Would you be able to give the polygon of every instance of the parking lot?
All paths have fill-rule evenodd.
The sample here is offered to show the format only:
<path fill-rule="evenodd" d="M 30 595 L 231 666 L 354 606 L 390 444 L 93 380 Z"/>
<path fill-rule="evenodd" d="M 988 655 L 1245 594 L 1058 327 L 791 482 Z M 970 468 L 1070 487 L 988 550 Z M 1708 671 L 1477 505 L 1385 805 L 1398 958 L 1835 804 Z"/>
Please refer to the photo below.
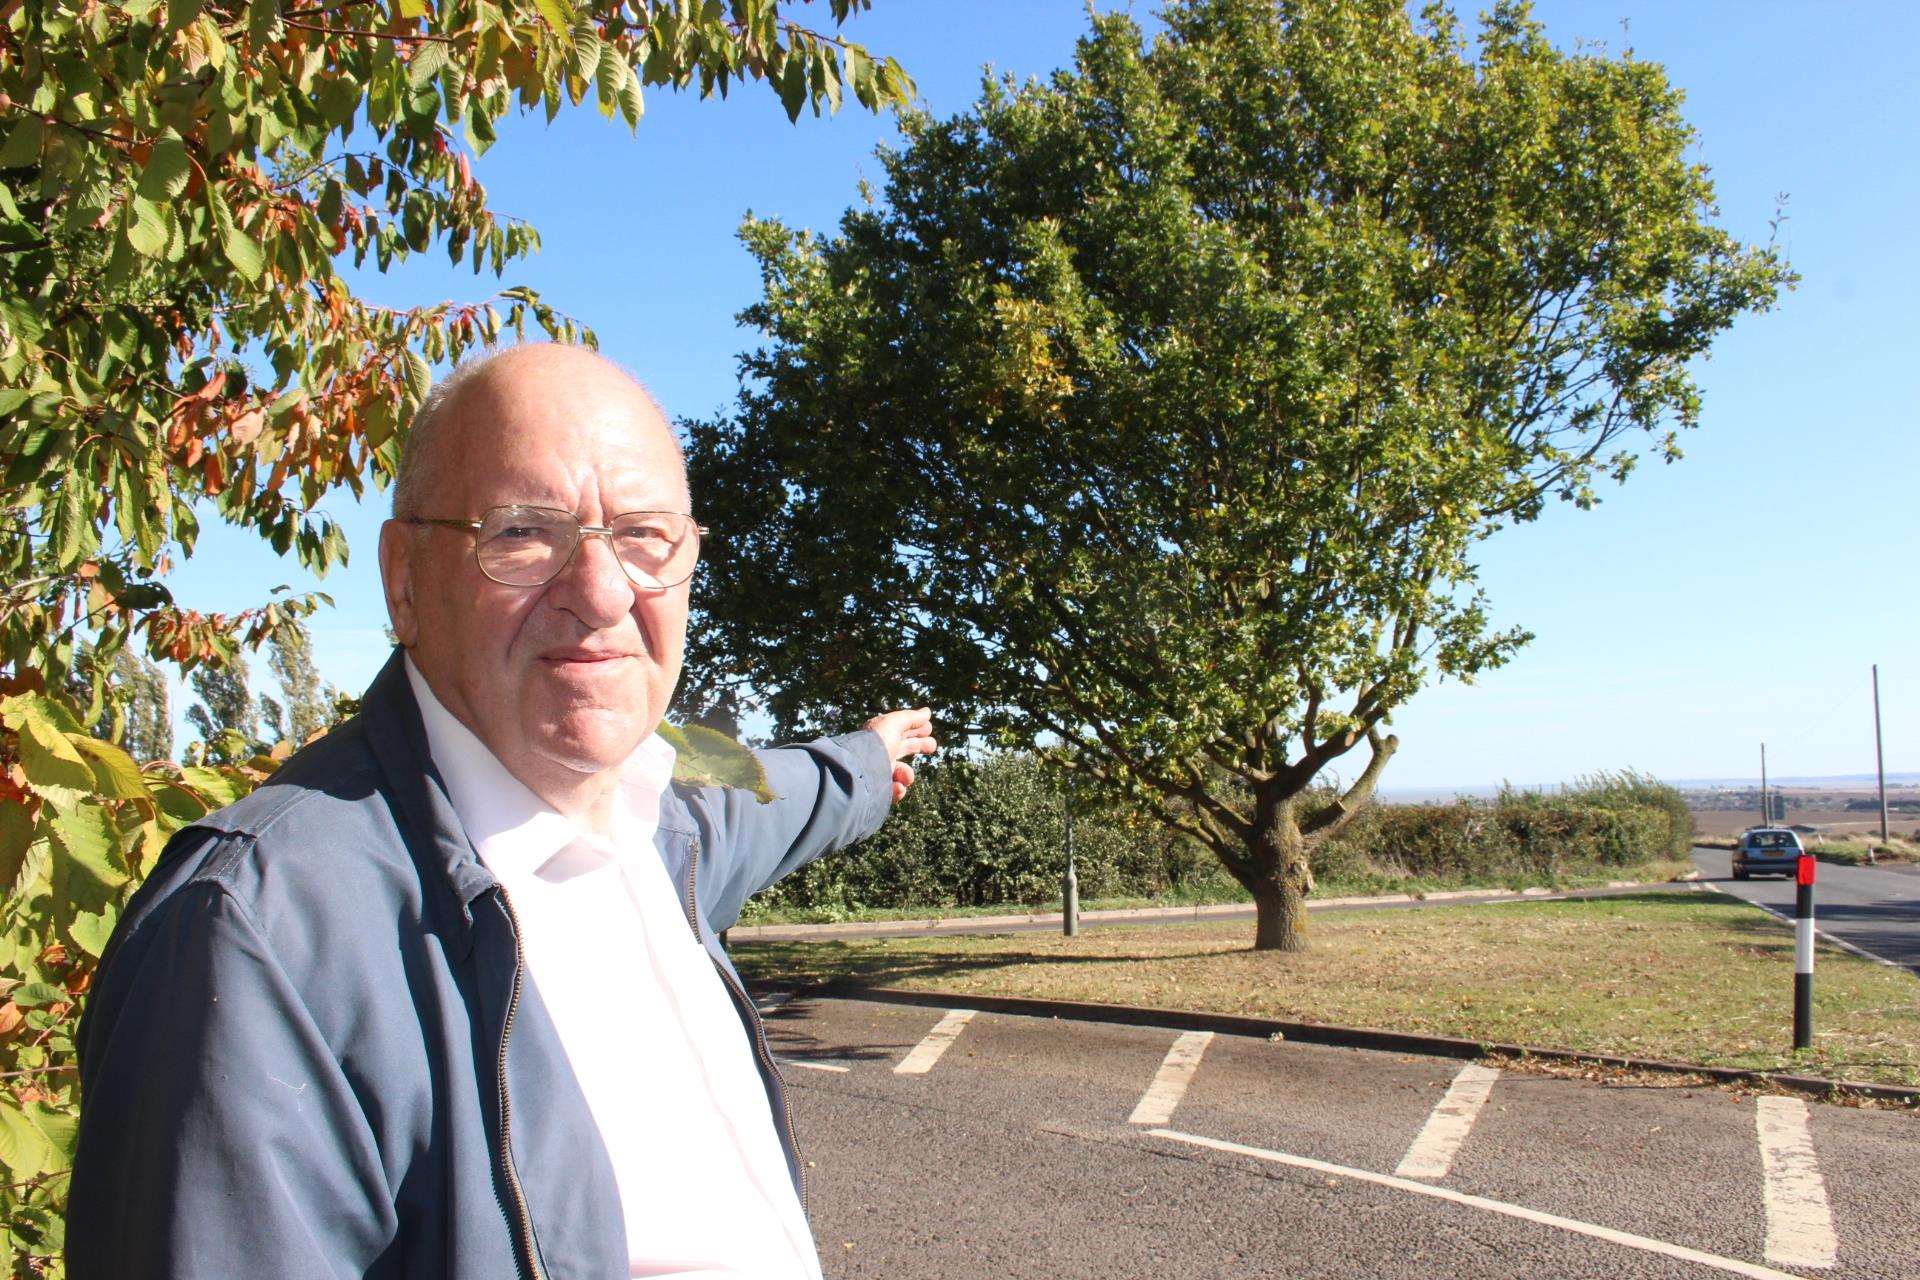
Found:
<path fill-rule="evenodd" d="M 1629 1087 L 1505 1072 L 1443 1058 L 861 1001 L 768 996 L 768 1033 L 783 1064 L 809 1178 L 810 1208 L 828 1277 L 1046 1276 L 1635 1277 L 1753 1276 L 1913 1277 L 1920 1274 L 1920 1123 L 1914 1115 L 1699 1088 Z"/>

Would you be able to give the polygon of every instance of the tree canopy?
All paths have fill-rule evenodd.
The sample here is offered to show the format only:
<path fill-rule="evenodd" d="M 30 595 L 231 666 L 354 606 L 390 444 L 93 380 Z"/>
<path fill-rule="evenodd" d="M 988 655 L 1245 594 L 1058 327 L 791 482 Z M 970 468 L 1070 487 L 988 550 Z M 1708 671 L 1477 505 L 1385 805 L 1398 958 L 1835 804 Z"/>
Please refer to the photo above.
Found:
<path fill-rule="evenodd" d="M 637 125 L 651 85 L 723 93 L 745 79 L 770 83 L 790 112 L 838 106 L 845 91 L 869 107 L 906 99 L 912 86 L 895 62 L 796 22 L 792 10 L 817 7 L 837 25 L 869 0 L 796 5 L 757 0 L 691 5 L 665 0 L 344 0 L 303 6 L 274 0 L 135 0 L 105 4 L 57 1 L 8 7 L 0 42 L 0 499 L 16 534 L 0 542 L 0 663 L 67 665 L 75 637 L 92 628 L 110 649 L 131 631 L 152 655 L 189 665 L 259 638 L 316 601 L 267 601 L 244 618 L 212 618 L 175 604 L 159 577 L 197 540 L 199 500 L 320 574 L 347 557 L 340 529 L 314 509 L 327 491 L 384 482 L 397 464 L 400 427 L 431 384 L 430 365 L 529 326 L 566 339 L 582 332 L 521 286 L 469 301 L 390 309 L 357 297 L 341 272 L 347 262 L 381 268 L 430 250 L 495 276 L 539 244 L 535 228 L 493 209 L 472 165 L 512 110 L 555 112 L 592 94 L 601 112 Z"/>
<path fill-rule="evenodd" d="M 496 278 L 538 244 L 536 229 L 493 208 L 475 170 L 504 116 L 592 103 L 634 127 L 651 88 L 722 94 L 756 81 L 799 113 L 906 103 L 914 88 L 900 67 L 840 34 L 863 0 L 38 0 L 0 5 L 0 526 L 0 1167 L 0 1223 L 12 1272 L 57 1277 L 74 1123 L 72 1020 L 123 903 L 175 830 L 250 790 L 293 745 L 213 766 L 134 761 L 162 736 L 132 710 L 150 681 L 113 678 L 133 652 L 203 675 L 326 603 L 272 592 L 239 614 L 209 614 L 171 596 L 166 569 L 194 552 L 203 513 L 253 533 L 318 574 L 346 562 L 345 537 L 317 508 L 326 494 L 390 481 L 409 416 L 431 386 L 431 366 L 518 331 L 591 341 L 592 334 L 517 284 L 464 300 L 389 309 L 355 294 L 347 265 L 380 269 L 429 251 Z M 289 660 L 285 733 L 314 724 L 313 681 Z M 740 761 L 702 738 L 684 757 L 734 781 Z"/>
<path fill-rule="evenodd" d="M 1588 507 L 1644 455 L 1673 460 L 1701 408 L 1690 366 L 1740 314 L 1767 308 L 1791 277 L 1772 249 L 1744 246 L 1723 230 L 1675 88 L 1656 63 L 1554 47 L 1522 2 L 1496 4 L 1473 40 L 1444 5 L 1411 18 L 1399 0 L 1175 0 L 1152 43 L 1126 15 L 1095 16 L 1070 69 L 1026 85 L 988 79 L 975 106 L 948 120 L 906 113 L 901 148 L 883 152 L 885 189 L 824 237 L 750 217 L 742 236 L 762 269 L 763 297 L 743 313 L 765 341 L 742 358 L 742 390 L 731 413 L 691 425 L 694 487 L 716 538 L 690 647 L 688 705 L 754 694 L 787 732 L 830 717 L 836 707 L 910 699 L 942 707 L 964 731 L 1056 747 L 1065 762 L 1205 842 L 1258 902 L 1257 947 L 1297 947 L 1311 842 L 1331 836 L 1366 799 L 1394 749 L 1390 716 L 1432 678 L 1468 679 L 1507 660 L 1528 635 L 1492 625 L 1471 557 L 1479 539 L 1534 518 L 1555 497 Z M 1368 758 L 1330 793 L 1309 785 L 1363 743 Z"/>

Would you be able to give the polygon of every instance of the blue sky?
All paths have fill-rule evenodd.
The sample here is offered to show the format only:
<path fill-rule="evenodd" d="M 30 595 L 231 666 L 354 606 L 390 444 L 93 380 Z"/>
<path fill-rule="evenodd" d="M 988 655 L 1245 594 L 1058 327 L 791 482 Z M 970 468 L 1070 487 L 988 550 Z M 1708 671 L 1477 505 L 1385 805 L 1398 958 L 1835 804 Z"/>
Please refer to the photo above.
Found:
<path fill-rule="evenodd" d="M 1868 664 L 1880 662 L 1889 770 L 1920 771 L 1920 430 L 1920 326 L 1912 311 L 1920 291 L 1920 134 L 1914 124 L 1920 8 L 1892 0 L 1848 5 L 1720 0 L 1547 0 L 1536 11 L 1557 43 L 1595 39 L 1663 64 L 1689 97 L 1686 110 L 1718 188 L 1723 223 L 1747 240 L 1763 239 L 1779 193 L 1789 198 L 1782 240 L 1803 283 L 1772 314 L 1742 320 L 1698 371 L 1706 410 L 1678 465 L 1647 464 L 1592 513 L 1562 508 L 1484 545 L 1481 566 L 1497 624 L 1526 626 L 1538 637 L 1513 663 L 1470 686 L 1430 687 L 1394 719 L 1403 744 L 1384 784 L 1397 789 L 1551 782 L 1603 768 L 1635 767 L 1673 778 L 1751 776 L 1764 738 L 1775 774 L 1826 775 L 1872 771 Z M 642 375 L 673 416 L 711 415 L 733 397 L 736 355 L 751 339 L 732 319 L 758 293 L 755 269 L 733 234 L 745 210 L 831 230 L 863 177 L 879 182 L 873 147 L 894 135 L 890 121 L 857 110 L 793 125 L 759 86 L 722 103 L 652 94 L 637 135 L 589 110 L 514 121 L 476 168 L 499 210 L 532 219 L 546 247 L 508 274 L 597 329 L 606 352 Z M 848 34 L 904 63 L 935 113 L 959 112 L 975 97 L 983 64 L 1026 77 L 1066 63 L 1086 21 L 1081 0 L 878 0 Z M 374 546 L 384 495 L 357 506 L 343 494 L 326 505 L 348 530 L 353 562 L 318 584 L 251 538 L 210 525 L 197 555 L 171 578 L 182 602 L 206 609 L 244 609 L 277 583 L 325 588 L 338 603 L 312 626 L 324 676 L 345 688 L 363 687 L 386 655 Z M 481 294 L 489 282 L 425 263 L 356 283 L 377 300 L 403 306 Z"/>

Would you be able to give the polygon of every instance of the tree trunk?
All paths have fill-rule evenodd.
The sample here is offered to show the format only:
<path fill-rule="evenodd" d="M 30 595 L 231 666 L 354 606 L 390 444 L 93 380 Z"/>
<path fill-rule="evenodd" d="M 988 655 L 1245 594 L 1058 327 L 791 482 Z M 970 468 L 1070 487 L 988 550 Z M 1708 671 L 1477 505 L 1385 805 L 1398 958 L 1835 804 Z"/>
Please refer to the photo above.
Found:
<path fill-rule="evenodd" d="M 1305 839 L 1301 832 L 1292 797 L 1265 796 L 1257 799 L 1256 818 L 1249 842 L 1250 875 L 1241 877 L 1254 899 L 1257 917 L 1254 950 L 1300 951 L 1306 950 L 1306 899 L 1313 886 Z"/>
<path fill-rule="evenodd" d="M 1301 886 L 1288 882 L 1284 877 L 1275 877 L 1274 882 L 1253 889 L 1257 915 L 1254 949 L 1296 952 L 1306 950 L 1305 925 L 1305 894 Z"/>

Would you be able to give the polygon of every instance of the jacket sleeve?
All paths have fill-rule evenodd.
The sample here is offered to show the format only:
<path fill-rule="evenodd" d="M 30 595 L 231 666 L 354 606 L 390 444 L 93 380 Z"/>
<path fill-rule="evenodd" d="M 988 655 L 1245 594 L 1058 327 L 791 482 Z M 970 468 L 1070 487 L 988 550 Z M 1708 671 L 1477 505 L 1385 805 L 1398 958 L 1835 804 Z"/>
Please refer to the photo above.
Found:
<path fill-rule="evenodd" d="M 701 791 L 715 828 L 701 866 L 701 906 L 709 927 L 717 932 L 731 926 L 750 897 L 821 855 L 850 845 L 874 833 L 885 820 L 892 803 L 892 763 L 879 736 L 868 729 L 795 746 L 758 751 L 776 800 L 766 804 L 742 790 L 710 788 Z"/>
<path fill-rule="evenodd" d="M 363 1276 L 397 1238 L 397 1215 L 370 1128 L 354 1093 L 251 917 L 216 879 L 189 879 L 154 907 L 106 959 L 80 1033 L 82 1109 L 69 1202 L 66 1244 L 70 1280 L 145 1280 L 164 1277 L 269 1276 L 289 1280 Z"/>

